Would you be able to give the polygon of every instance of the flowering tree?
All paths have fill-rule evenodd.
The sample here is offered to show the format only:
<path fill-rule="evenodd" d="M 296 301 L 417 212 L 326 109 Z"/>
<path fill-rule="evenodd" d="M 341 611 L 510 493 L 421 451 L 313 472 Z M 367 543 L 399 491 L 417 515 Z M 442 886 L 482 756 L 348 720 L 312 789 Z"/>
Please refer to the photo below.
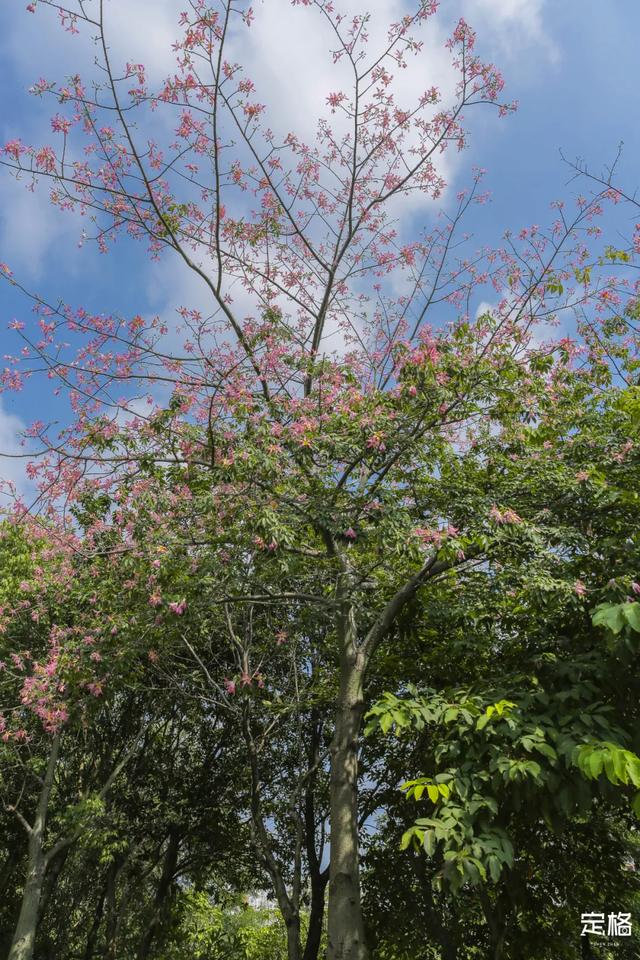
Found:
<path fill-rule="evenodd" d="M 628 333 L 603 322 L 633 287 L 625 272 L 631 253 L 614 249 L 601 263 L 590 252 L 606 202 L 618 196 L 608 187 L 570 212 L 557 203 L 549 230 L 531 227 L 496 251 L 461 248 L 459 230 L 469 206 L 483 200 L 480 173 L 449 209 L 406 240 L 392 217 L 401 199 L 436 200 L 446 188 L 437 158 L 450 147 L 465 147 L 464 113 L 486 104 L 508 114 L 500 72 L 477 56 L 473 31 L 460 20 L 448 44 L 458 81 L 450 103 L 432 86 L 407 103 L 398 100 L 394 74 L 423 51 L 419 37 L 437 6 L 424 0 L 387 30 L 380 49 L 369 48 L 369 16 L 345 16 L 324 0 L 304 0 L 292 14 L 324 21 L 334 37 L 333 61 L 349 75 L 348 87 L 329 93 L 315 143 L 307 144 L 293 131 L 276 138 L 250 77 L 229 52 L 238 31 L 250 28 L 254 12 L 235 0 L 210 5 L 190 0 L 176 45 L 177 71 L 156 90 L 148 86 L 143 65 L 113 63 L 102 0 L 65 6 L 41 0 L 27 8 L 41 16 L 52 6 L 67 31 L 97 38 L 99 71 L 91 78 L 36 82 L 33 93 L 56 101 L 52 143 L 29 146 L 16 138 L 3 146 L 3 166 L 29 182 L 49 184 L 52 203 L 85 219 L 86 232 L 105 252 L 120 234 L 146 244 L 151 257 L 176 256 L 201 282 L 211 302 L 207 317 L 185 305 L 180 311 L 184 341 L 178 350 L 166 319 L 114 316 L 32 296 L 39 332 L 17 320 L 13 326 L 23 345 L 3 374 L 5 388 L 14 389 L 41 367 L 72 404 L 73 420 L 58 437 L 42 422 L 29 431 L 41 454 L 29 468 L 44 505 L 66 534 L 82 504 L 93 503 L 81 550 L 132 551 L 157 616 L 176 620 L 189 611 L 184 595 L 168 596 L 153 579 L 154 550 L 188 550 L 204 603 L 218 610 L 238 670 L 216 677 L 193 648 L 191 652 L 213 688 L 227 701 L 264 683 L 262 664 L 253 660 L 256 611 L 275 648 L 295 637 L 317 637 L 317 650 L 332 667 L 334 705 L 330 751 L 330 864 L 327 955 L 333 960 L 360 960 L 368 956 L 361 913 L 359 873 L 358 749 L 368 676 L 378 655 L 395 642 L 400 618 L 420 593 L 481 563 L 490 563 L 503 529 L 524 522 L 510 495 L 509 474 L 491 476 L 473 499 L 456 503 L 446 493 L 466 452 L 478 451 L 478 470 L 496 445 L 511 449 L 531 421 L 575 396 L 575 380 L 607 381 L 609 360 Z M 299 902 L 271 863 L 270 872 L 287 925 L 289 957 L 300 957 Z M 254 805 L 256 841 L 267 863 L 271 854 Z M 30 295 L 7 265 L 4 278 Z M 477 305 L 489 295 L 495 304 L 477 315 Z M 245 714 L 244 731 L 249 749 L 254 738 Z M 562 321 L 566 330 L 554 341 L 551 329 Z"/>

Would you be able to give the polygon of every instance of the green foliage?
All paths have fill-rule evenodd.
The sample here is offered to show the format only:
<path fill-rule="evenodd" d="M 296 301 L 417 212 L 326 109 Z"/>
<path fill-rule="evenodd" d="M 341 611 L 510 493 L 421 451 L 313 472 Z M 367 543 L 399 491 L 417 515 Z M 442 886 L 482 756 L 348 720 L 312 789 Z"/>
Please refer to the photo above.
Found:
<path fill-rule="evenodd" d="M 274 909 L 254 908 L 245 897 L 231 898 L 221 905 L 214 905 L 206 893 L 192 890 L 183 892 L 178 898 L 174 907 L 174 928 L 170 942 L 159 956 L 157 960 L 226 960 L 229 956 L 241 960 L 287 960 L 286 934 L 283 921 Z"/>
<path fill-rule="evenodd" d="M 406 782 L 402 787 L 408 798 L 418 801 L 425 797 L 435 806 L 431 816 L 419 818 L 404 834 L 400 846 L 422 845 L 429 856 L 442 858 L 441 878 L 455 890 L 465 882 L 498 881 L 504 868 L 513 865 L 513 844 L 508 831 L 512 815 L 540 817 L 556 829 L 563 818 L 588 814 L 596 797 L 612 797 L 607 785 L 640 787 L 640 758 L 619 743 L 626 735 L 614 724 L 609 705 L 593 700 L 593 677 L 580 680 L 570 677 L 576 670 L 566 663 L 547 664 L 543 680 L 536 676 L 513 678 L 508 700 L 498 689 L 437 691 L 427 690 L 400 699 L 388 694 L 370 710 L 367 732 L 396 730 L 398 736 L 414 729 L 434 743 L 433 758 L 436 774 Z"/>

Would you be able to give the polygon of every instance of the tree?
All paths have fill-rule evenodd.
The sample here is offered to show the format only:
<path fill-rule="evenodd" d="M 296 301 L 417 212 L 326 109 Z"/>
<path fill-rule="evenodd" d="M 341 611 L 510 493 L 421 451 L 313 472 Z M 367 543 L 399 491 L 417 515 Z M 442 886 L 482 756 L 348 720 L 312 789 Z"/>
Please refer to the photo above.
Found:
<path fill-rule="evenodd" d="M 25 523 L 2 528 L 2 630 L 0 645 L 4 713 L 0 796 L 8 823 L 5 870 L 16 898 L 6 897 L 2 926 L 14 931 L 9 957 L 77 955 L 90 959 L 99 948 L 109 957 L 126 954 L 144 960 L 168 935 L 171 901 L 180 883 L 197 889 L 249 882 L 245 831 L 236 799 L 242 784 L 231 773 L 239 768 L 237 749 L 229 735 L 229 718 L 209 701 L 205 707 L 165 682 L 159 653 L 141 642 L 157 614 L 148 601 L 148 587 L 137 596 L 130 578 L 133 559 L 114 564 L 114 542 L 105 537 L 91 562 L 70 548 L 75 541 L 56 539 L 55 531 Z M 95 505 L 86 500 L 74 512 L 84 522 Z M 179 576 L 180 556 L 172 557 L 171 576 Z M 75 920 L 61 927 L 58 917 L 66 915 Z M 224 882 L 220 877 L 223 862 L 226 866 Z"/>
<path fill-rule="evenodd" d="M 452 502 L 442 476 L 455 477 L 461 451 L 489 446 L 494 431 L 504 445 L 530 420 L 546 415 L 550 403 L 575 404 L 574 381 L 607 376 L 607 354 L 615 351 L 616 332 L 604 332 L 594 305 L 628 290 L 624 256 L 599 269 L 588 248 L 609 193 L 579 202 L 570 216 L 559 203 L 547 233 L 533 227 L 498 251 L 459 252 L 454 237 L 470 204 L 482 199 L 478 176 L 451 213 L 404 243 L 391 220 L 391 205 L 403 197 L 438 198 L 444 188 L 436 157 L 451 144 L 464 147 L 463 111 L 490 103 L 506 114 L 500 72 L 476 56 L 474 32 L 460 20 L 448 45 L 459 77 L 454 99 L 446 105 L 435 87 L 419 94 L 413 104 L 396 103 L 392 72 L 422 50 L 416 34 L 436 10 L 425 0 L 389 29 L 378 51 L 368 51 L 369 17 L 345 18 L 324 0 L 303 3 L 335 36 L 334 60 L 349 70 L 350 89 L 329 94 L 315 146 L 290 133 L 280 142 L 268 127 L 251 80 L 226 54 L 232 30 L 251 24 L 252 12 L 233 0 L 213 5 L 191 0 L 177 47 L 179 71 L 155 92 L 148 87 L 142 65 L 113 65 L 102 3 L 61 6 L 41 0 L 40 7 L 55 7 L 66 29 L 96 36 L 101 70 L 93 82 L 37 83 L 34 92 L 59 102 L 52 126 L 61 146 L 27 146 L 15 139 L 4 145 L 4 165 L 21 177 L 50 183 L 53 203 L 89 217 L 102 250 L 119 234 L 146 241 L 152 257 L 173 253 L 201 280 L 212 302 L 209 318 L 187 307 L 181 311 L 187 337 L 180 351 L 170 348 L 164 321 L 108 316 L 35 297 L 39 336 L 16 323 L 26 351 L 8 366 L 4 385 L 15 388 L 33 363 L 44 366 L 72 400 L 75 420 L 55 440 L 43 423 L 31 430 L 44 452 L 32 469 L 51 508 L 93 497 L 105 505 L 88 528 L 81 549 L 90 555 L 110 526 L 142 571 L 159 546 L 194 560 L 201 588 L 198 604 L 223 611 L 230 643 L 240 658 L 238 680 L 215 674 L 211 683 L 229 699 L 239 683 L 260 689 L 262 667 L 251 660 L 254 610 L 267 610 L 261 624 L 317 644 L 312 659 L 332 666 L 326 682 L 335 697 L 330 746 L 330 853 L 327 950 L 330 960 L 362 960 L 368 956 L 361 907 L 359 866 L 358 749 L 368 681 L 377 658 L 395 644 L 401 618 L 423 591 L 487 561 L 504 541 L 503 530 L 520 519 L 509 499 L 509 478 L 491 474 L 474 500 L 474 514 Z M 280 889 L 291 960 L 301 952 L 297 900 Z M 186 613 L 184 596 L 165 597 L 146 581 L 163 624 Z M 178 117 L 174 143 L 145 135 L 157 109 Z M 549 337 L 550 319 L 573 316 L 581 343 Z M 499 302 L 474 320 L 474 306 L 485 284 Z M 150 400 L 148 416 L 126 415 L 127 405 L 141 391 Z M 252 304 L 245 313 L 231 299 L 234 280 Z M 328 336 L 339 330 L 345 347 L 332 353 Z M 4 278 L 21 288 L 7 267 Z"/>
<path fill-rule="evenodd" d="M 429 599 L 440 605 L 440 627 L 445 639 L 439 656 L 433 644 L 416 646 L 416 663 L 409 659 L 401 672 L 423 688 L 387 693 L 371 711 L 371 730 L 395 731 L 408 744 L 392 749 L 395 778 L 416 765 L 423 775 L 404 784 L 406 795 L 427 809 L 413 826 L 411 809 L 390 801 L 388 822 L 375 844 L 372 862 L 387 870 L 384 842 L 425 848 L 421 856 L 409 858 L 403 896 L 425 911 L 445 956 L 466 956 L 465 944 L 483 939 L 490 956 L 558 956 L 577 957 L 582 955 L 574 924 L 582 903 L 592 902 L 607 913 L 617 902 L 634 903 L 638 891 L 632 866 L 637 858 L 636 818 L 640 809 L 636 661 L 640 607 L 637 602 L 637 458 L 632 452 L 638 436 L 634 388 L 617 387 L 589 399 L 577 423 L 559 409 L 529 428 L 528 439 L 542 454 L 518 479 L 520 522 L 509 527 L 510 546 L 499 559 L 457 585 L 459 595 Z M 525 510 L 542 506 L 547 530 L 544 539 L 535 537 Z M 439 618 L 425 609 L 416 612 L 413 629 L 419 634 Z M 371 875 L 376 903 L 382 898 L 374 871 Z M 544 455 L 545 445 L 554 433 L 552 459 Z M 542 480 L 546 496 L 534 506 Z M 408 937 L 410 928 L 386 934 Z M 621 943 L 633 955 L 636 945 Z"/>

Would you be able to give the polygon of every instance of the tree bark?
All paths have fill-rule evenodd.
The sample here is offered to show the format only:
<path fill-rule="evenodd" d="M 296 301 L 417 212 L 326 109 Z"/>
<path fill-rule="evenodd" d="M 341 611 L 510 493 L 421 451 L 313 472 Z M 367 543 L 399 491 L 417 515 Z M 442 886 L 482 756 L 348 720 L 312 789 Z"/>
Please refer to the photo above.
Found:
<path fill-rule="evenodd" d="M 49 801 L 54 779 L 60 744 L 60 736 L 56 735 L 53 740 L 47 766 L 38 801 L 35 818 L 32 826 L 28 826 L 28 849 L 27 872 L 19 917 L 7 960 L 33 960 L 44 878 L 46 870 L 46 864 L 44 848 L 44 838 Z"/>
<path fill-rule="evenodd" d="M 143 935 L 137 954 L 138 960 L 147 960 L 153 940 L 162 924 L 164 912 L 165 903 L 174 879 L 177 864 L 180 842 L 180 838 L 177 831 L 173 830 L 169 836 L 163 864 L 162 872 L 154 898 L 151 917 Z"/>
<path fill-rule="evenodd" d="M 117 858 L 110 864 L 107 876 L 107 891 L 106 895 L 107 915 L 105 927 L 105 960 L 116 960 L 118 943 L 118 906 L 117 902 L 118 886 L 118 880 L 126 862 L 125 858 Z"/>
<path fill-rule="evenodd" d="M 322 937 L 325 906 L 325 892 L 328 880 L 329 868 L 320 869 L 324 843 L 321 839 L 319 851 L 316 847 L 316 793 L 322 731 L 322 723 L 318 710 L 314 707 L 311 712 L 310 725 L 310 734 L 308 746 L 308 774 L 306 782 L 304 805 L 304 817 L 305 839 L 311 894 L 309 915 L 303 960 L 318 960 Z"/>
<path fill-rule="evenodd" d="M 358 743 L 362 716 L 364 708 L 363 685 L 366 663 L 363 651 L 358 649 L 355 619 L 352 606 L 344 606 L 338 621 L 338 636 L 340 648 L 340 684 L 334 733 L 331 745 L 330 814 L 330 867 L 328 909 L 328 960 L 368 960 L 369 953 L 366 945 L 361 903 L 359 865 L 358 792 Z"/>
<path fill-rule="evenodd" d="M 489 931 L 491 947 L 491 956 L 492 960 L 503 960 L 505 952 L 506 928 L 506 922 L 504 912 L 501 907 L 499 898 L 496 902 L 495 907 L 491 902 L 486 892 L 481 887 L 480 898 L 483 910 Z"/>
<path fill-rule="evenodd" d="M 102 920 L 104 909 L 104 905 L 107 893 L 107 887 L 104 885 L 96 904 L 92 925 L 88 934 L 84 952 L 82 960 L 91 960 L 94 954 L 97 942 L 99 930 Z"/>
<path fill-rule="evenodd" d="M 318 960 L 322 937 L 325 903 L 325 893 L 328 877 L 327 871 L 323 871 L 311 877 L 311 897 L 309 918 L 303 960 Z"/>

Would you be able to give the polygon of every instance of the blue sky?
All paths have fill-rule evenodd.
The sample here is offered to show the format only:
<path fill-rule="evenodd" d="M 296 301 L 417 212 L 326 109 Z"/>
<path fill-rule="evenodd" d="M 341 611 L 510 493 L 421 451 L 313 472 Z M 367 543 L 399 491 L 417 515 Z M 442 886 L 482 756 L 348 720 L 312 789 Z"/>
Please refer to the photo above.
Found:
<path fill-rule="evenodd" d="M 506 77 L 508 97 L 521 101 L 517 115 L 501 121 L 485 112 L 473 119 L 471 145 L 448 172 L 453 189 L 465 187 L 472 164 L 486 168 L 492 204 L 475 210 L 471 226 L 479 243 L 497 243 L 505 230 L 548 221 L 550 200 L 579 193 L 558 153 L 584 158 L 595 171 L 613 158 L 619 141 L 625 141 L 620 177 L 632 189 L 640 185 L 640 113 L 637 90 L 637 39 L 640 35 L 640 1 L 631 0 L 442 0 L 438 22 L 447 25 L 463 13 L 477 32 L 479 52 L 500 64 Z M 45 189 L 32 196 L 0 169 L 0 260 L 9 263 L 18 277 L 43 296 L 110 312 L 161 312 L 173 323 L 177 303 L 197 304 L 202 293 L 171 264 L 149 265 L 142 251 L 121 244 L 106 258 L 89 247 L 77 250 L 78 229 L 73 221 L 49 207 Z M 21 135 L 25 141 L 48 141 L 47 111 L 25 91 L 40 76 L 60 79 L 76 69 L 75 60 L 90 62 L 90 48 L 62 34 L 45 8 L 30 16 L 21 0 L 5 0 L 0 9 L 0 68 L 4 104 L 0 120 L 0 142 Z M 304 125 L 335 85 L 319 59 L 311 70 L 306 65 L 322 48 L 300 26 L 299 13 L 282 0 L 255 2 L 256 19 L 250 55 L 254 69 L 276 111 Z M 159 78 L 164 72 L 174 22 L 182 7 L 180 0 L 111 0 L 114 51 L 124 59 L 143 60 Z M 20 428 L 49 409 L 48 387 L 34 384 L 22 393 L 0 395 L 0 453 L 15 451 Z M 30 306 L 6 284 L 0 284 L 0 334 L 5 354 L 16 347 L 6 326 L 15 317 L 28 319 Z M 368 9 L 381 20 L 404 12 L 400 0 L 347 1 L 349 9 Z M 0 460 L 0 476 L 20 479 L 21 468 L 15 460 Z M 436 54 L 425 60 L 425 75 L 438 82 L 439 63 Z"/>

